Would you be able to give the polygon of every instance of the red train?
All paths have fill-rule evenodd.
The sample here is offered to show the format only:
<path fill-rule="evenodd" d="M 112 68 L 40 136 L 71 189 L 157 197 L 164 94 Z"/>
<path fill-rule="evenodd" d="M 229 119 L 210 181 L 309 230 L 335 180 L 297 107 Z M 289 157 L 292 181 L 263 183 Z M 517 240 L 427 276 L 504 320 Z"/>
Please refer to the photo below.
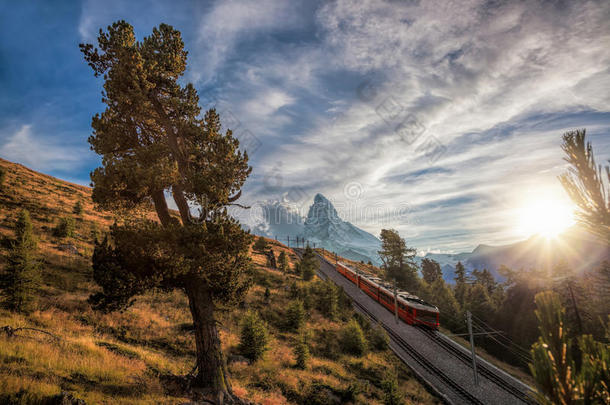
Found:
<path fill-rule="evenodd" d="M 398 316 L 405 322 L 410 325 L 424 325 L 438 330 L 439 324 L 439 312 L 438 308 L 405 291 L 397 290 Z M 360 274 L 343 263 L 337 263 L 336 270 L 372 298 L 393 313 L 395 310 L 395 301 L 392 286 L 385 282 L 379 278 L 367 275 Z"/>

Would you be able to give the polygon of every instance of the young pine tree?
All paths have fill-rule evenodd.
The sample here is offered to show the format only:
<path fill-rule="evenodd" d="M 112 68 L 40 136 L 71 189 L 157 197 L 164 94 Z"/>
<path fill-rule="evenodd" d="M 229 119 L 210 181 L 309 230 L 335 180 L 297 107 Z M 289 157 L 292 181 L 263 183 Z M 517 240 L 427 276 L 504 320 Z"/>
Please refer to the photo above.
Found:
<path fill-rule="evenodd" d="M 186 292 L 193 321 L 197 372 L 192 385 L 227 403 L 240 402 L 233 394 L 222 351 L 217 325 L 217 307 L 231 308 L 241 301 L 251 283 L 249 249 L 253 239 L 228 212 L 228 206 L 235 205 L 241 194 L 241 188 L 251 172 L 247 154 L 239 149 L 239 143 L 230 130 L 222 128 L 219 116 L 213 108 L 202 114 L 196 89 L 181 79 L 187 67 L 187 54 L 179 31 L 166 24 L 155 27 L 149 36 L 137 41 L 132 25 L 119 20 L 98 34 L 97 44 L 81 44 L 80 48 L 95 76 L 103 79 L 105 111 L 92 118 L 93 133 L 89 138 L 92 149 L 101 156 L 102 165 L 91 173 L 93 203 L 104 209 L 121 214 L 125 219 L 112 227 L 107 239 L 97 244 L 93 256 L 93 277 L 102 290 L 89 298 L 94 308 L 106 311 L 118 310 L 130 306 L 136 297 L 154 288 L 175 289 Z M 156 220 L 145 218 L 138 214 L 152 205 L 156 214 Z M 178 209 L 178 216 L 171 214 L 166 200 L 170 198 Z"/>
<path fill-rule="evenodd" d="M 15 229 L 15 239 L 12 243 L 8 257 L 8 264 L 5 272 L 0 280 L 0 286 L 3 291 L 5 305 L 10 309 L 20 312 L 28 313 L 34 309 L 36 300 L 36 290 L 38 286 L 40 277 L 39 270 L 39 264 L 35 258 L 37 243 L 32 231 L 32 226 L 28 210 L 22 210 L 19 214 Z"/>
<path fill-rule="evenodd" d="M 384 379 L 381 384 L 383 392 L 383 405 L 399 405 L 403 403 L 402 395 L 399 390 L 398 381 L 396 375 L 393 373 L 388 373 Z"/>
<path fill-rule="evenodd" d="M 261 357 L 268 348 L 268 344 L 269 340 L 267 328 L 264 322 L 256 312 L 249 311 L 245 316 L 242 322 L 241 328 L 239 350 L 244 356 L 252 361 L 255 361 Z"/>
<path fill-rule="evenodd" d="M 351 354 L 356 356 L 360 356 L 364 355 L 367 349 L 367 342 L 360 324 L 353 318 L 341 331 L 340 338 L 342 349 L 345 353 Z"/>
<path fill-rule="evenodd" d="M 283 273 L 287 273 L 289 264 L 288 263 L 288 258 L 285 252 L 286 251 L 281 251 L 278 258 L 278 264 L 279 268 Z"/>
<path fill-rule="evenodd" d="M 307 365 L 307 362 L 310 356 L 309 349 L 304 333 L 301 333 L 298 339 L 294 348 L 294 352 L 296 359 L 296 367 L 301 369 L 305 369 Z"/>
<path fill-rule="evenodd" d="M 264 237 L 258 237 L 255 242 L 253 246 L 253 249 L 257 251 L 262 253 L 265 252 L 268 246 L 268 245 Z"/>
<path fill-rule="evenodd" d="M 300 262 L 300 269 L 303 280 L 308 281 L 312 280 L 315 274 L 319 267 L 319 263 L 313 250 L 308 244 Z"/>
<path fill-rule="evenodd" d="M 83 212 L 83 206 L 80 200 L 78 200 L 75 204 L 73 208 L 73 213 L 77 215 L 81 215 Z"/>
<path fill-rule="evenodd" d="M 301 328 L 305 321 L 305 315 L 306 315 L 303 303 L 302 301 L 298 299 L 292 302 L 291 302 L 287 309 L 286 316 L 286 327 L 291 331 L 297 331 Z"/>

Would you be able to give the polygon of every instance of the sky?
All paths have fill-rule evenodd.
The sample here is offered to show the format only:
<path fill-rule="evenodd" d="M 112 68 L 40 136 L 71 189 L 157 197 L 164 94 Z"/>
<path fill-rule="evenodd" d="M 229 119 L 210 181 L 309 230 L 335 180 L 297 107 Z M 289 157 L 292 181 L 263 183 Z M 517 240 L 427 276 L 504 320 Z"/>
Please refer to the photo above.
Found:
<path fill-rule="evenodd" d="M 610 159 L 610 1 L 351 1 L 226 0 L 222 1 L 11 1 L 0 1 L 0 157 L 73 182 L 89 185 L 89 173 L 101 163 L 87 143 L 92 115 L 105 109 L 101 101 L 102 78 L 95 78 L 79 52 L 79 42 L 95 43 L 97 31 L 122 18 L 132 24 L 140 40 L 162 22 L 181 30 L 188 54 L 188 68 L 180 83 L 194 83 L 204 108 L 217 107 L 224 126 L 232 129 L 250 155 L 253 173 L 244 187 L 242 202 L 252 206 L 278 200 L 305 215 L 316 192 L 330 198 L 343 218 L 376 235 L 384 228 L 394 228 L 421 252 L 456 252 L 472 250 L 477 244 L 507 244 L 529 236 L 518 224 L 528 206 L 566 206 L 570 203 L 556 177 L 567 169 L 561 150 L 561 136 L 565 131 L 585 127 L 599 162 Z M 256 220 L 255 209 L 235 214 L 247 223 Z"/>

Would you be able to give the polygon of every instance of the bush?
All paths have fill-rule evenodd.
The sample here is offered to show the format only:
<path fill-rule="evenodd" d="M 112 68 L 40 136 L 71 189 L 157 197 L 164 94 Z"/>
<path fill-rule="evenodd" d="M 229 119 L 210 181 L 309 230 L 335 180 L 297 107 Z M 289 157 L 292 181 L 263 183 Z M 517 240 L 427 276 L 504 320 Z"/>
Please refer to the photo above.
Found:
<path fill-rule="evenodd" d="M 278 264 L 279 268 L 282 272 L 287 273 L 289 267 L 288 263 L 288 259 L 286 253 L 283 251 L 281 251 L 278 258 Z"/>
<path fill-rule="evenodd" d="M 294 351 L 296 359 L 296 367 L 301 369 L 305 369 L 310 355 L 308 346 L 306 340 L 305 336 L 302 334 L 299 338 L 295 347 Z"/>
<path fill-rule="evenodd" d="M 62 238 L 74 236 L 75 222 L 74 218 L 68 217 L 60 218 L 58 223 L 53 232 L 54 236 Z"/>
<path fill-rule="evenodd" d="M 387 375 L 385 379 L 382 382 L 383 397 L 383 401 L 384 405 L 398 405 L 403 403 L 402 396 L 399 391 L 397 379 L 395 375 Z"/>
<path fill-rule="evenodd" d="M 374 327 L 370 328 L 369 332 L 367 337 L 368 337 L 369 344 L 372 349 L 377 351 L 381 351 L 386 350 L 389 346 L 389 338 L 385 330 L 378 324 Z"/>
<path fill-rule="evenodd" d="M 269 340 L 267 328 L 265 324 L 256 312 L 248 311 L 242 322 L 239 349 L 240 353 L 250 360 L 255 361 L 261 357 L 268 348 L 268 340 Z"/>
<path fill-rule="evenodd" d="M 367 343 L 362 329 L 356 320 L 352 319 L 341 331 L 340 340 L 343 352 L 357 356 L 362 356 L 367 351 Z"/>
<path fill-rule="evenodd" d="M 81 201 L 77 201 L 73 208 L 73 213 L 77 215 L 81 215 L 83 211 L 83 207 Z"/>
<path fill-rule="evenodd" d="M 253 246 L 253 249 L 260 252 L 264 252 L 267 248 L 267 244 L 266 240 L 262 237 L 258 237 L 255 242 Z"/>
<path fill-rule="evenodd" d="M 295 331 L 299 330 L 304 323 L 305 319 L 305 311 L 302 300 L 294 300 L 289 306 L 286 313 L 286 325 L 288 330 Z"/>
<path fill-rule="evenodd" d="M 316 341 L 320 344 L 316 347 L 317 349 L 316 354 L 324 357 L 331 360 L 336 360 L 339 358 L 342 351 L 339 342 L 339 335 L 333 330 L 329 330 L 323 329 L 318 332 L 316 337 Z"/>

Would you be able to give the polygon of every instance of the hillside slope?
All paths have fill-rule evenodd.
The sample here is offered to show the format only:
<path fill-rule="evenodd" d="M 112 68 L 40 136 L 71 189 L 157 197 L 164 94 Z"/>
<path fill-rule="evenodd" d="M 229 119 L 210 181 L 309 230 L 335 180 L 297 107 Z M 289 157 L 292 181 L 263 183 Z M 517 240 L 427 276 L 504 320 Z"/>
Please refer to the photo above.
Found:
<path fill-rule="evenodd" d="M 57 339 L 33 330 L 21 330 L 12 338 L 0 330 L 0 403 L 43 404 L 50 397 L 62 392 L 68 392 L 90 404 L 179 404 L 189 401 L 183 390 L 176 386 L 177 376 L 188 374 L 194 363 L 194 340 L 191 334 L 192 323 L 185 295 L 178 290 L 170 293 L 152 292 L 138 298 L 135 305 L 121 313 L 104 314 L 92 311 L 86 300 L 97 288 L 92 281 L 90 258 L 93 247 L 93 235 L 105 231 L 114 219 L 108 213 L 96 212 L 90 200 L 90 189 L 32 171 L 22 166 L 0 159 L 0 165 L 7 170 L 7 176 L 0 191 L 0 229 L 3 258 L 13 235 L 14 222 L 20 208 L 27 208 L 31 213 L 34 230 L 39 240 L 38 256 L 42 265 L 42 283 L 38 292 L 38 310 L 28 315 L 16 314 L 0 307 L 0 326 L 36 328 L 53 334 Z M 290 291 L 294 283 L 302 292 L 318 281 L 307 283 L 291 272 L 286 274 L 266 266 L 266 256 L 252 251 L 254 284 L 243 305 L 236 309 L 220 313 L 220 330 L 223 348 L 227 357 L 234 391 L 241 396 L 263 404 L 304 403 L 333 403 L 341 399 L 364 404 L 382 403 L 382 381 L 388 371 L 397 373 L 399 390 L 408 401 L 416 403 L 437 403 L 389 350 L 371 351 L 361 357 L 344 354 L 332 345 L 353 314 L 348 311 L 331 322 L 313 307 L 309 309 L 305 327 L 309 332 L 311 358 L 305 370 L 296 368 L 293 350 L 299 334 L 285 329 L 286 309 L 293 300 Z M 258 311 L 267 324 L 270 335 L 270 349 L 261 360 L 251 364 L 243 360 L 238 349 L 240 325 L 246 310 Z M 75 218 L 76 227 L 73 237 L 59 238 L 52 235 L 59 217 Z M 292 268 L 297 257 L 279 242 L 268 240 L 274 254 L 286 251 Z M 83 205 L 82 215 L 72 213 L 77 200 Z M 264 298 L 266 287 L 270 290 L 269 301 Z M 0 271 L 4 270 L 4 259 L 0 259 Z"/>

